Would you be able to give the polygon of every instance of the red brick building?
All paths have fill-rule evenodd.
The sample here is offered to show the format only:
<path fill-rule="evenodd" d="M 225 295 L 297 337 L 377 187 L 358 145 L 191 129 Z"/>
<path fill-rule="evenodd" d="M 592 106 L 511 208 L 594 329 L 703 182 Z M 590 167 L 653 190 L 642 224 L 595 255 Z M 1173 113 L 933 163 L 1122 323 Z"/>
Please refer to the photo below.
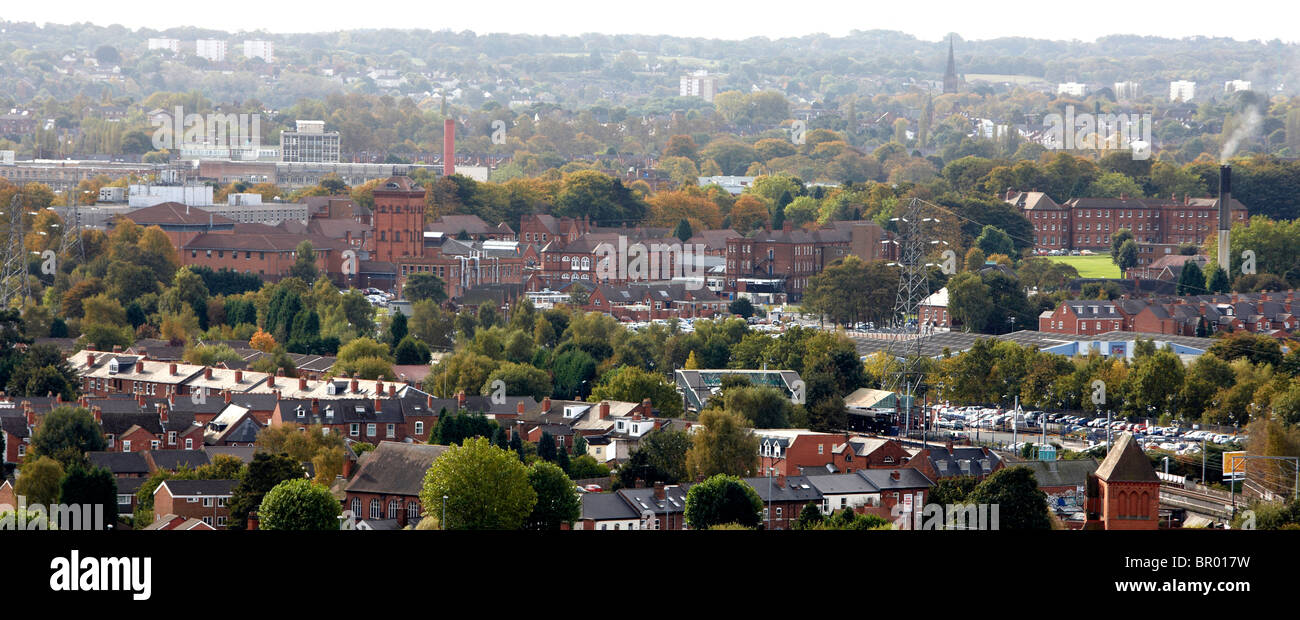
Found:
<path fill-rule="evenodd" d="M 230 512 L 228 504 L 237 480 L 166 480 L 154 491 L 154 515 L 155 521 L 169 516 L 198 519 L 216 529 L 226 529 Z"/>
<path fill-rule="evenodd" d="M 1112 235 L 1122 229 L 1131 230 L 1138 245 L 1157 246 L 1190 243 L 1200 244 L 1218 228 L 1218 197 L 1204 198 L 1179 197 L 1137 199 L 1123 195 L 1119 198 L 1075 198 L 1060 205 L 1042 192 L 1020 192 L 1008 190 L 1004 200 L 1021 211 L 1034 227 L 1035 249 L 1090 250 L 1108 252 Z M 1234 198 L 1230 205 L 1230 218 L 1233 223 L 1246 223 L 1248 215 L 1246 207 Z"/>
<path fill-rule="evenodd" d="M 1113 530 L 1154 530 L 1159 528 L 1159 512 L 1160 482 L 1148 458 L 1129 433 L 1124 433 L 1117 440 L 1095 473 L 1088 477 L 1086 493 L 1087 528 Z"/>
<path fill-rule="evenodd" d="M 781 231 L 759 230 L 750 237 L 727 239 L 725 290 L 733 297 L 742 293 L 749 293 L 771 298 L 775 302 L 794 302 L 801 299 L 810 277 L 822 271 L 827 265 L 851 252 L 851 234 L 834 228 L 827 228 L 811 230 L 794 229 L 788 221 Z"/>
<path fill-rule="evenodd" d="M 383 441 L 376 449 L 363 455 L 357 471 L 345 488 L 344 509 L 350 511 L 352 519 L 379 520 L 393 520 L 400 527 L 417 524 L 422 516 L 440 509 L 442 505 L 425 507 L 421 505 L 420 496 L 425 474 L 436 458 L 447 450 L 447 446 Z"/>
<path fill-rule="evenodd" d="M 374 228 L 373 235 L 375 251 L 370 260 L 394 263 L 404 257 L 423 257 L 425 210 L 425 190 L 408 177 L 392 177 L 376 186 L 373 192 L 375 204 L 373 215 Z"/>

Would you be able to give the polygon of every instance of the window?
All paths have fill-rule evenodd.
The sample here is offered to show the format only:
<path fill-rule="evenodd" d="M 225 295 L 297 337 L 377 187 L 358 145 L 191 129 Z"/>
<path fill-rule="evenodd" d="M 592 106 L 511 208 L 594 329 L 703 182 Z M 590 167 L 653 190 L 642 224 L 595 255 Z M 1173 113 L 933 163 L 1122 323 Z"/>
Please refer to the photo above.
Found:
<path fill-rule="evenodd" d="M 169 431 L 168 436 L 168 445 L 175 445 L 176 443 L 177 434 L 176 431 Z"/>
<path fill-rule="evenodd" d="M 367 436 L 372 437 L 376 436 L 376 431 L 377 425 L 372 423 L 367 425 Z"/>
<path fill-rule="evenodd" d="M 217 519 L 217 526 L 220 527 L 224 527 L 226 524 L 226 517 L 224 516 L 218 516 Z"/>
<path fill-rule="evenodd" d="M 203 507 L 208 508 L 213 507 L 213 499 L 209 497 L 205 497 L 202 501 Z"/>
<path fill-rule="evenodd" d="M 398 500 L 393 499 L 388 502 L 388 508 L 387 519 L 397 519 L 400 508 L 400 504 Z"/>
<path fill-rule="evenodd" d="M 395 438 L 395 424 L 389 423 L 386 427 L 386 438 Z"/>
<path fill-rule="evenodd" d="M 408 501 L 407 506 L 407 518 L 408 522 L 418 520 L 419 518 L 419 506 L 418 502 L 412 501 Z"/>
<path fill-rule="evenodd" d="M 191 497 L 187 498 L 187 503 L 198 503 L 199 499 L 195 497 Z"/>
<path fill-rule="evenodd" d="M 422 435 L 424 432 L 424 421 L 416 421 L 414 426 L 416 435 Z"/>
<path fill-rule="evenodd" d="M 131 452 L 131 440 L 123 440 L 122 443 L 123 452 Z"/>
<path fill-rule="evenodd" d="M 193 449 L 193 439 L 188 437 L 185 441 L 185 448 L 188 450 Z"/>
<path fill-rule="evenodd" d="M 158 440 L 151 440 L 150 445 L 152 450 L 157 450 L 160 446 L 160 441 Z"/>
<path fill-rule="evenodd" d="M 203 523 L 204 523 L 210 526 L 213 524 L 212 517 L 208 516 L 203 516 L 202 519 Z"/>
<path fill-rule="evenodd" d="M 118 494 L 118 502 L 119 506 L 129 506 L 133 500 L 134 496 L 129 494 Z"/>
<path fill-rule="evenodd" d="M 818 454 L 820 455 L 824 454 L 824 444 L 819 444 L 818 447 Z"/>
<path fill-rule="evenodd" d="M 218 497 L 217 500 L 217 507 L 226 507 L 229 497 Z"/>
<path fill-rule="evenodd" d="M 369 511 L 370 519 L 381 519 L 381 502 L 377 499 L 372 499 L 370 502 Z"/>

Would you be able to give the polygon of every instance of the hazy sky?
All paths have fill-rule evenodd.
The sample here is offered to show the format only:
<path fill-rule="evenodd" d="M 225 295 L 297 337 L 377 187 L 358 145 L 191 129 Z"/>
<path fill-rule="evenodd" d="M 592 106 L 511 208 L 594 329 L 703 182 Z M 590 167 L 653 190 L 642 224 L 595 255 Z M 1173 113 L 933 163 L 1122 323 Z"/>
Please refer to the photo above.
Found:
<path fill-rule="evenodd" d="M 953 0 L 791 2 L 768 0 L 651 0 L 632 3 L 601 0 L 493 0 L 486 2 L 439 2 L 435 0 L 386 0 L 379 2 L 292 2 L 276 0 L 143 1 L 63 0 L 53 3 L 11 1 L 0 12 L 0 18 L 12 21 L 69 23 L 87 21 L 101 25 L 120 24 L 130 28 L 149 27 L 199 26 L 232 31 L 310 32 L 382 27 L 469 30 L 479 33 L 579 34 L 584 32 L 654 34 L 734 39 L 756 36 L 778 37 L 822 33 L 840 37 L 851 30 L 896 29 L 933 42 L 952 31 L 969 40 L 1021 35 L 1029 38 L 1090 40 L 1112 33 L 1181 37 L 1197 35 L 1287 41 L 1299 40 L 1294 24 L 1295 4 L 1288 2 L 1237 2 L 1186 0 L 1177 3 L 1103 0 L 1081 3 L 1004 0 L 982 2 Z"/>

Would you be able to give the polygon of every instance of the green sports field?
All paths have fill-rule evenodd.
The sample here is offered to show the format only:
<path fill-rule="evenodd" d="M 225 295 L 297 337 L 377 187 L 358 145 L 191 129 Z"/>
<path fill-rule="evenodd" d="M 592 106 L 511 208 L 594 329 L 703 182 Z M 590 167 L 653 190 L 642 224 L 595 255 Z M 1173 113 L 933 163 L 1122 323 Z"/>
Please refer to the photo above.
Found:
<path fill-rule="evenodd" d="M 1075 266 L 1082 278 L 1121 278 L 1122 276 L 1118 267 L 1112 263 L 1109 255 L 1096 255 L 1092 256 L 1050 256 L 1044 257 L 1050 260 Z"/>

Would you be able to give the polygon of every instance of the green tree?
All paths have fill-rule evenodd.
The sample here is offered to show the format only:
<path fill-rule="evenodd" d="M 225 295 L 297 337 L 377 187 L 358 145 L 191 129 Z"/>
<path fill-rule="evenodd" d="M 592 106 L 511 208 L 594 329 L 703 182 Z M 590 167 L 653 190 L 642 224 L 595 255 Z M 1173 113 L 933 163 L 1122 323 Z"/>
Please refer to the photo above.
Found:
<path fill-rule="evenodd" d="M 305 479 L 305 474 L 299 462 L 284 454 L 270 454 L 259 451 L 248 465 L 244 475 L 233 489 L 230 501 L 230 514 L 229 529 L 241 530 L 246 528 L 250 514 L 257 510 L 268 492 L 283 481 Z"/>
<path fill-rule="evenodd" d="M 703 482 L 692 486 L 687 493 L 685 504 L 685 518 L 692 529 L 702 530 L 718 525 L 735 523 L 747 527 L 756 527 L 760 524 L 763 505 L 758 493 L 738 477 L 720 474 L 711 476 Z"/>
<path fill-rule="evenodd" d="M 697 476 L 709 476 L 720 474 L 739 476 L 751 476 L 758 464 L 759 448 L 759 438 L 753 434 L 744 417 L 738 414 L 715 409 L 706 409 L 699 416 L 699 427 L 692 439 L 692 446 L 687 455 L 687 471 Z"/>
<path fill-rule="evenodd" d="M 259 529 L 297 531 L 329 531 L 339 529 L 340 503 L 325 486 L 300 478 L 279 482 L 267 492 L 258 507 Z"/>
<path fill-rule="evenodd" d="M 1196 261 L 1189 260 L 1183 264 L 1176 289 L 1176 294 L 1180 296 L 1195 295 L 1202 295 L 1206 293 L 1206 279 L 1202 271 Z"/>
<path fill-rule="evenodd" d="M 1212 294 L 1221 294 L 1230 292 L 1231 286 L 1228 276 L 1224 269 L 1217 265 L 1213 265 L 1210 269 L 1207 278 L 1206 289 Z"/>
<path fill-rule="evenodd" d="M 789 398 L 779 389 L 769 386 L 732 387 L 723 393 L 726 410 L 745 417 L 754 428 L 786 428 L 793 413 L 793 406 Z"/>
<path fill-rule="evenodd" d="M 599 383 L 591 392 L 591 401 L 609 400 L 639 403 L 648 397 L 663 417 L 679 417 L 682 412 L 682 402 L 675 386 L 660 375 L 637 367 L 625 366 L 611 370 L 602 376 Z"/>
<path fill-rule="evenodd" d="M 1130 228 L 1121 228 L 1112 235 L 1110 249 L 1111 250 L 1112 262 L 1118 264 L 1117 259 L 1119 255 L 1121 246 L 1127 241 L 1135 239 Z"/>
<path fill-rule="evenodd" d="M 740 316 L 747 319 L 755 314 L 755 309 L 751 301 L 748 298 L 742 297 L 731 302 L 728 307 L 728 310 L 731 314 Z"/>
<path fill-rule="evenodd" d="M 554 384 L 553 397 L 561 399 L 585 398 L 593 387 L 591 382 L 595 379 L 597 366 L 593 357 L 584 351 L 577 349 L 571 349 L 556 356 L 551 364 L 551 368 L 554 375 Z M 550 322 L 540 319 L 548 327 Z"/>
<path fill-rule="evenodd" d="M 794 524 L 792 524 L 792 529 L 799 530 L 806 530 L 811 529 L 820 524 L 824 521 L 824 517 L 817 503 L 809 501 L 802 509 Z"/>
<path fill-rule="evenodd" d="M 402 340 L 408 335 L 407 318 L 403 312 L 395 312 L 393 315 L 389 325 L 388 336 L 388 344 L 395 349 Z"/>
<path fill-rule="evenodd" d="M 931 488 L 928 498 L 929 503 L 944 505 L 966 503 L 967 498 L 977 485 L 979 481 L 974 476 L 957 476 L 955 477 L 943 478 L 936 482 L 935 486 Z"/>
<path fill-rule="evenodd" d="M 431 354 L 431 350 L 423 341 L 419 340 L 409 335 L 401 339 L 397 345 L 395 350 L 396 364 L 401 365 L 420 365 L 429 363 Z"/>
<path fill-rule="evenodd" d="M 529 468 L 528 481 L 536 495 L 536 501 L 528 518 L 528 529 L 545 530 L 559 530 L 562 524 L 571 524 L 581 517 L 581 506 L 574 483 L 561 467 L 551 463 L 539 461 Z"/>
<path fill-rule="evenodd" d="M 64 467 L 60 462 L 47 456 L 34 457 L 28 453 L 20 475 L 17 479 L 14 488 L 15 493 L 26 497 L 28 505 L 40 504 L 47 506 L 57 503 L 61 492 L 61 483 L 64 476 Z"/>
<path fill-rule="evenodd" d="M 537 500 L 537 494 L 529 483 L 528 470 L 514 453 L 492 446 L 486 437 L 468 439 L 459 446 L 452 446 L 434 462 L 425 475 L 421 499 L 425 506 L 440 505 L 446 495 L 446 529 L 489 530 L 514 530 L 524 526 Z"/>
<path fill-rule="evenodd" d="M 402 292 L 405 299 L 413 303 L 427 300 L 439 305 L 447 300 L 446 283 L 438 275 L 429 273 L 416 273 L 407 276 Z"/>
<path fill-rule="evenodd" d="M 1010 236 L 1004 231 L 992 225 L 985 225 L 976 241 L 976 245 L 986 256 L 1001 254 L 1013 257 L 1017 256 L 1015 245 Z"/>
<path fill-rule="evenodd" d="M 67 471 L 60 483 L 59 502 L 66 505 L 102 505 L 105 527 L 112 527 L 117 521 L 118 508 L 116 479 L 109 470 L 101 467 L 88 468 L 79 463 L 73 463 Z M 94 526 L 92 522 L 80 526 L 88 529 Z M 69 529 L 68 524 L 59 524 L 62 529 Z"/>
<path fill-rule="evenodd" d="M 998 505 L 1000 518 L 999 523 L 1000 527 L 1007 530 L 1030 529 L 1051 529 L 1051 521 L 1047 507 L 1047 495 L 1039 489 L 1033 470 L 1024 466 L 1015 466 L 998 470 L 981 482 L 973 489 L 968 497 L 969 503 Z"/>
<path fill-rule="evenodd" d="M 315 281 L 319 274 L 319 270 L 316 264 L 316 257 L 313 244 L 309 241 L 304 240 L 297 245 L 295 253 L 295 261 L 290 270 L 290 275 L 309 283 Z"/>
<path fill-rule="evenodd" d="M 1118 266 L 1122 274 L 1137 266 L 1138 262 L 1138 248 L 1137 244 L 1133 239 L 1126 240 L 1119 248 L 1118 254 L 1113 257 L 1114 263 Z"/>
<path fill-rule="evenodd" d="M 692 237 L 693 235 L 690 223 L 687 219 L 683 218 L 678 223 L 672 235 L 684 243 Z"/>
<path fill-rule="evenodd" d="M 66 467 L 75 462 L 84 462 L 86 452 L 105 450 L 106 443 L 99 426 L 95 421 L 89 410 L 80 407 L 62 406 L 56 408 L 46 416 L 31 439 L 31 449 L 28 454 L 28 458 L 38 458 L 42 456 L 48 456 L 57 460 Z"/>

